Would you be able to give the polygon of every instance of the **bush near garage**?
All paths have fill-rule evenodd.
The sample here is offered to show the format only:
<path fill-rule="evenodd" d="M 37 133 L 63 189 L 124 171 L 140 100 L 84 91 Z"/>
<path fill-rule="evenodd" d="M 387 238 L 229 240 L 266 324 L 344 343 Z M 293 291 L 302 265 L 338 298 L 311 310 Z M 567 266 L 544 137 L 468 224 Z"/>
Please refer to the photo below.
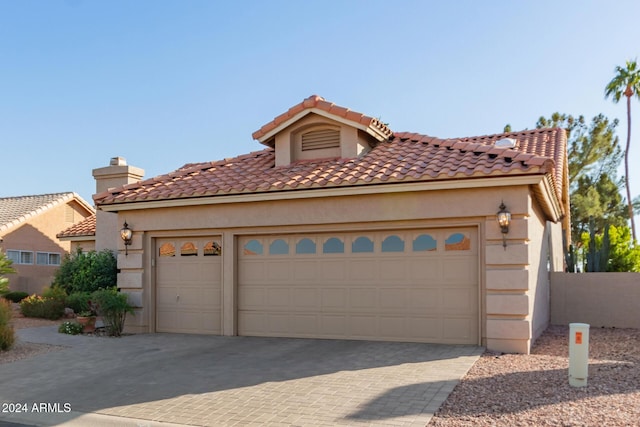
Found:
<path fill-rule="evenodd" d="M 87 292 L 74 292 L 66 297 L 66 307 L 71 308 L 74 312 L 76 314 L 84 312 L 90 310 L 89 303 L 91 299 L 91 293 Z"/>
<path fill-rule="evenodd" d="M 91 295 L 91 302 L 96 304 L 98 313 L 102 318 L 109 336 L 121 336 L 124 328 L 126 315 L 134 313 L 133 308 L 128 302 L 127 294 L 118 292 L 115 287 L 110 289 L 102 289 L 95 292 Z"/>
<path fill-rule="evenodd" d="M 21 312 L 26 317 L 32 317 L 43 318 L 51 320 L 56 320 L 63 316 L 65 305 L 63 300 L 57 298 L 40 296 L 34 294 L 24 299 L 19 303 Z"/>
<path fill-rule="evenodd" d="M 65 290 L 69 294 L 76 292 L 93 292 L 99 289 L 111 288 L 117 280 L 117 261 L 113 252 L 109 250 L 83 252 L 80 247 L 76 252 L 66 255 L 56 273 L 52 286 L 52 288 L 60 288 Z"/>

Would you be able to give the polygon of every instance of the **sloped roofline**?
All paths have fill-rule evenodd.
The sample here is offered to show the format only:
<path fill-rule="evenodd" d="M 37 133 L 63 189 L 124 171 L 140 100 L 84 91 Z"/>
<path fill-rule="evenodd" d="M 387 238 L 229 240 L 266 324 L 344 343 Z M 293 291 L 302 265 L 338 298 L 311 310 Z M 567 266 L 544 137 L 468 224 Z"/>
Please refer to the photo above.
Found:
<path fill-rule="evenodd" d="M 32 218 L 36 217 L 61 204 L 74 200 L 80 204 L 84 208 L 88 211 L 95 214 L 95 209 L 80 196 L 74 192 L 66 192 L 64 193 L 53 193 L 37 195 L 32 195 L 0 198 L 0 203 L 9 199 L 18 199 L 31 197 L 35 198 L 39 197 L 42 198 L 54 196 L 58 196 L 53 199 L 43 203 L 30 210 L 18 213 L 16 217 L 7 222 L 0 225 L 0 232 L 5 232 L 25 223 Z"/>
<path fill-rule="evenodd" d="M 258 130 L 253 133 L 252 137 L 261 143 L 273 148 L 274 144 L 272 138 L 282 130 L 309 114 L 314 113 L 319 115 L 359 129 L 369 134 L 379 141 L 387 140 L 393 133 L 388 127 L 377 119 L 332 103 L 317 95 L 312 95 L 300 103 L 290 108 L 285 112 L 274 118 L 274 120 L 264 125 Z"/>

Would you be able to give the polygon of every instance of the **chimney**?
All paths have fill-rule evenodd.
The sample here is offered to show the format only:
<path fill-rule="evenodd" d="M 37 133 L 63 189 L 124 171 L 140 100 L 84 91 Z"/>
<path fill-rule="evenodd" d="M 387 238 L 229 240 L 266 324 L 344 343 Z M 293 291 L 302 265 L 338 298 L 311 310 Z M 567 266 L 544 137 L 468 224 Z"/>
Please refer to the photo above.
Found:
<path fill-rule="evenodd" d="M 93 176 L 96 181 L 96 193 L 101 193 L 111 188 L 118 187 L 141 180 L 144 175 L 144 170 L 136 167 L 127 165 L 126 159 L 122 157 L 114 157 L 110 159 L 109 166 L 95 169 L 93 171 Z"/>
<path fill-rule="evenodd" d="M 93 169 L 93 176 L 96 181 L 96 193 L 100 193 L 109 189 L 140 181 L 144 175 L 144 170 L 136 167 L 127 165 L 126 159 L 122 157 L 114 157 L 110 159 L 109 166 L 95 169 Z M 96 217 L 95 247 L 97 251 L 108 249 L 117 252 L 119 241 L 119 231 L 123 224 L 118 224 L 118 214 L 114 213 L 97 210 Z"/>

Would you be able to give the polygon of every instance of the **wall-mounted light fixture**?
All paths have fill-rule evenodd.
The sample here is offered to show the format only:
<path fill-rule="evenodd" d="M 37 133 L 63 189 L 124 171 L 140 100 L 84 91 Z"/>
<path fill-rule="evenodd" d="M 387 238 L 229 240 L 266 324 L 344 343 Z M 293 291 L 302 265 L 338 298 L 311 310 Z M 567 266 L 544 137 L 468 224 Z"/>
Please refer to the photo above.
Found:
<path fill-rule="evenodd" d="M 503 201 L 498 209 L 501 209 L 497 213 L 497 219 L 498 223 L 501 228 L 503 239 L 503 246 L 506 251 L 506 241 L 506 235 L 509 231 L 509 227 L 511 219 L 511 214 L 506 208 Z"/>
<path fill-rule="evenodd" d="M 126 221 L 125 220 L 123 228 L 120 231 L 120 236 L 123 241 L 124 241 L 125 249 L 125 254 L 127 257 L 128 253 L 128 246 L 130 246 L 132 242 L 132 238 L 133 232 L 129 227 Z"/>

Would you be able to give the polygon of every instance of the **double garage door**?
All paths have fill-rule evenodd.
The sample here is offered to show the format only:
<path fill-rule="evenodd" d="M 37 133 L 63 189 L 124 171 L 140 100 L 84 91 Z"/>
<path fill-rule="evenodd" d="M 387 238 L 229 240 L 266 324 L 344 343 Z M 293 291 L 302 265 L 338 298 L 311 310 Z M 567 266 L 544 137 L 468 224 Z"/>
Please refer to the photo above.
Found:
<path fill-rule="evenodd" d="M 475 228 L 457 228 L 369 232 L 243 236 L 238 239 L 237 268 L 237 326 L 239 335 L 259 336 L 381 340 L 468 344 L 478 344 L 478 269 L 477 232 Z M 156 331 L 173 332 L 222 334 L 221 238 L 184 239 L 158 239 L 156 247 Z"/>
<path fill-rule="evenodd" d="M 301 337 L 478 344 L 478 257 L 476 228 L 330 234 L 307 234 L 272 236 L 249 236 L 240 238 L 238 260 L 238 334 L 250 336 Z"/>

